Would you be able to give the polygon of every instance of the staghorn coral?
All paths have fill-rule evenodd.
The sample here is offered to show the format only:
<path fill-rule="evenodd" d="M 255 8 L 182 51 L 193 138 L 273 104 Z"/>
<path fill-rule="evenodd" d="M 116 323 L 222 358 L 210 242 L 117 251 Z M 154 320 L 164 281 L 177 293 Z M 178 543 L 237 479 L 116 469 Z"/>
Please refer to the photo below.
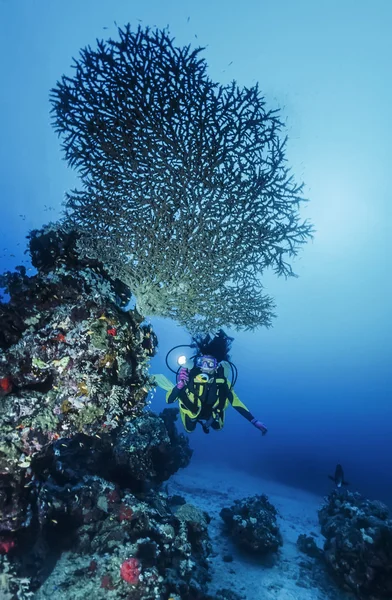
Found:
<path fill-rule="evenodd" d="M 72 78 L 64 76 L 52 91 L 54 127 L 62 138 L 67 162 L 81 174 L 82 189 L 67 194 L 65 221 L 73 225 L 80 235 L 78 246 L 80 255 L 101 260 L 112 275 L 130 287 L 142 314 L 174 318 L 193 332 L 213 330 L 224 325 L 248 329 L 271 324 L 274 301 L 264 294 L 260 278 L 267 267 L 284 276 L 294 275 L 288 262 L 311 235 L 311 226 L 300 219 L 298 211 L 302 198 L 302 186 L 295 183 L 285 161 L 285 139 L 280 135 L 283 127 L 276 110 L 268 110 L 257 85 L 242 89 L 234 82 L 224 87 L 208 79 L 206 61 L 200 57 L 201 48 L 175 47 L 167 31 L 140 29 L 133 33 L 128 26 L 119 30 L 119 40 L 99 41 L 96 50 L 89 48 L 82 50 Z"/>

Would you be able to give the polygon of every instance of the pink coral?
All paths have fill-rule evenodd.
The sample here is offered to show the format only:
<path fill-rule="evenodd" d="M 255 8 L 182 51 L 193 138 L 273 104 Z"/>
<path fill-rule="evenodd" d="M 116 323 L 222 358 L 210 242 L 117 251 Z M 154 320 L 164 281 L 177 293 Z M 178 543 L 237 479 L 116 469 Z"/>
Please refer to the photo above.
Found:
<path fill-rule="evenodd" d="M 139 576 L 141 571 L 141 567 L 138 559 L 134 558 L 130 558 L 122 563 L 120 570 L 120 574 L 123 580 L 129 583 L 134 585 L 139 582 Z"/>
<path fill-rule="evenodd" d="M 6 554 L 15 547 L 15 542 L 12 540 L 0 540 L 0 553 L 2 554 Z"/>

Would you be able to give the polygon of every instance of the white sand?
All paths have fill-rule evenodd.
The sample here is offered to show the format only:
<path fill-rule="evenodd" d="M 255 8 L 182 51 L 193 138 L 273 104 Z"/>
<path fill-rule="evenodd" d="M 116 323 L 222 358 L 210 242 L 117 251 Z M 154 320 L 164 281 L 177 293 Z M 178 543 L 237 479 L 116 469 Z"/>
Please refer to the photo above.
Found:
<path fill-rule="evenodd" d="M 211 560 L 212 581 L 209 589 L 211 593 L 221 588 L 227 588 L 236 592 L 247 600 L 346 600 L 347 595 L 339 591 L 319 567 L 312 571 L 314 561 L 299 551 L 296 544 L 299 534 L 317 534 L 315 540 L 318 546 L 322 547 L 324 538 L 320 534 L 317 512 L 323 499 L 310 493 L 256 477 L 237 471 L 192 462 L 188 468 L 179 472 L 169 480 L 169 493 L 182 495 L 187 501 L 208 512 L 212 519 L 209 528 L 214 554 Z M 276 559 L 267 566 L 258 558 L 248 557 L 234 546 L 224 529 L 224 524 L 218 513 L 224 507 L 229 507 L 235 499 L 262 493 L 266 494 L 279 512 L 279 525 L 283 538 L 283 545 Z M 222 556 L 232 554 L 233 562 L 224 562 Z M 297 583 L 306 584 L 305 588 Z"/>

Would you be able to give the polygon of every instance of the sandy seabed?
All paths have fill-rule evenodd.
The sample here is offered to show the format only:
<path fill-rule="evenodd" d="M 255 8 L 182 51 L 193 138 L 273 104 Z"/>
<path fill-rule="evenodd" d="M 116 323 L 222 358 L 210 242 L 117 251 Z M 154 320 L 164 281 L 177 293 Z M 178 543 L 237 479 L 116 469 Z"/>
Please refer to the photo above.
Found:
<path fill-rule="evenodd" d="M 170 479 L 168 489 L 170 494 L 179 494 L 189 502 L 208 513 L 212 519 L 209 528 L 213 549 L 210 559 L 212 579 L 209 589 L 210 593 L 225 588 L 234 591 L 246 600 L 352 600 L 353 596 L 340 591 L 321 565 L 301 552 L 297 547 L 296 542 L 300 534 L 312 535 L 318 546 L 322 549 L 324 539 L 320 532 L 317 512 L 323 502 L 323 498 L 301 490 L 234 470 L 195 462 L 191 462 L 188 468 L 179 472 Z M 226 532 L 219 513 L 222 508 L 231 506 L 233 500 L 264 493 L 279 512 L 278 522 L 283 538 L 283 544 L 277 556 L 263 561 L 259 558 L 246 555 L 235 546 Z M 224 556 L 228 558 L 233 557 L 231 562 L 223 561 Z"/>

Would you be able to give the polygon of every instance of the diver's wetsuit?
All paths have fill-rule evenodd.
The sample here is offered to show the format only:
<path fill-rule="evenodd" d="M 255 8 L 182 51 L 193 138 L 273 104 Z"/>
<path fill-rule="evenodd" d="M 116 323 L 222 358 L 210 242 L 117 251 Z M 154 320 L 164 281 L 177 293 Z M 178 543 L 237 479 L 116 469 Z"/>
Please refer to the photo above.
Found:
<path fill-rule="evenodd" d="M 203 428 L 207 432 L 209 426 L 216 430 L 222 429 L 224 422 L 224 416 L 226 408 L 230 404 L 243 416 L 250 422 L 254 417 L 234 392 L 225 376 L 223 367 L 219 366 L 215 373 L 211 377 L 202 373 L 201 369 L 195 367 L 190 370 L 188 383 L 180 390 L 176 386 L 166 394 L 166 403 L 172 403 L 178 400 L 181 418 L 185 429 L 188 432 L 194 431 L 197 423 L 205 421 Z"/>

